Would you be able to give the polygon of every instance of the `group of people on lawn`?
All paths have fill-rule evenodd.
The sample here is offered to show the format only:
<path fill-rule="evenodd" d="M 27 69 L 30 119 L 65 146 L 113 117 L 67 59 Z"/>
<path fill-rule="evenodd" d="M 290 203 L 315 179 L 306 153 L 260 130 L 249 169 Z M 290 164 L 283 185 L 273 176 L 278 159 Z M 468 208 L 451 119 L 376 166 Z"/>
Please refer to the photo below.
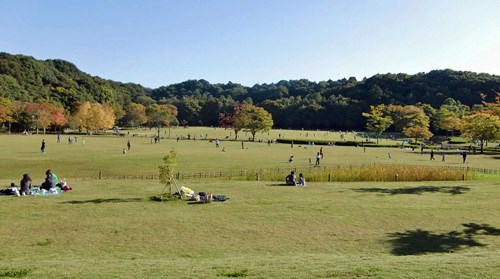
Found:
<path fill-rule="evenodd" d="M 32 185 L 32 180 L 29 174 L 25 173 L 20 183 L 19 190 L 15 183 L 11 183 L 10 187 L 5 189 L 0 190 L 0 193 L 6 195 L 11 195 L 20 196 L 31 195 L 33 194 Z M 43 183 L 39 188 L 40 191 L 52 192 L 56 192 L 58 187 L 63 191 L 68 191 L 73 189 L 67 185 L 64 179 L 60 181 L 55 173 L 54 174 L 50 168 L 46 172 L 46 177 Z"/>
<path fill-rule="evenodd" d="M 294 171 L 290 171 L 292 172 L 286 177 L 286 184 L 290 186 L 306 186 L 306 182 L 304 177 L 302 173 L 300 173 L 298 179 L 297 178 Z"/>

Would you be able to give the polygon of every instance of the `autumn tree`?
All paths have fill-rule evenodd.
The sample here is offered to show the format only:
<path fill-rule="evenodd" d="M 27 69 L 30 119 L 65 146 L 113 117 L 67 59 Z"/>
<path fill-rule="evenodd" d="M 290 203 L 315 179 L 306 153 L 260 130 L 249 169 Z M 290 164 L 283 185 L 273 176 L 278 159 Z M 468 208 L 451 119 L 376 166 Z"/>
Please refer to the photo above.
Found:
<path fill-rule="evenodd" d="M 428 139 L 432 137 L 433 133 L 429 131 L 429 127 L 428 125 L 426 126 L 412 126 L 406 127 L 403 131 L 403 133 L 406 137 L 415 138 L 415 142 L 417 142 L 418 138 Z"/>
<path fill-rule="evenodd" d="M 490 103 L 483 100 L 483 106 L 484 105 L 487 109 L 488 110 L 484 112 L 487 113 L 500 117 L 500 92 L 496 95 L 495 102 L 492 102 Z M 484 99 L 485 96 L 483 94 L 483 99 Z"/>
<path fill-rule="evenodd" d="M 412 118 L 416 117 L 416 115 L 420 114 L 422 110 L 415 106 L 388 105 L 388 108 L 390 112 L 390 114 L 394 122 L 393 124 L 396 132 L 402 132 L 405 127 L 407 127 L 410 122 L 411 122 Z"/>
<path fill-rule="evenodd" d="M 160 131 L 161 127 L 171 125 L 172 122 L 176 120 L 175 118 L 177 115 L 177 108 L 171 104 L 167 104 L 159 105 L 155 104 L 146 108 L 147 123 L 152 127 L 157 127 L 157 132 L 158 140 L 160 140 Z"/>
<path fill-rule="evenodd" d="M 263 108 L 248 104 L 244 104 L 239 112 L 235 115 L 235 119 L 234 126 L 235 127 L 246 132 L 250 132 L 252 135 L 252 140 L 255 140 L 255 134 L 258 132 L 267 132 L 272 128 L 273 124 L 272 115 Z"/>
<path fill-rule="evenodd" d="M 11 131 L 11 125 L 15 120 L 14 116 L 15 112 L 15 102 L 14 102 L 7 98 L 1 97 L 0 98 L 0 123 L 7 123 L 9 135 Z"/>
<path fill-rule="evenodd" d="M 457 131 L 461 130 L 462 123 L 460 119 L 456 114 L 444 107 L 441 107 L 438 111 L 435 116 L 435 127 L 442 130 L 450 132 L 453 137 L 453 131 Z"/>
<path fill-rule="evenodd" d="M 425 115 L 423 111 L 421 111 L 421 113 L 414 116 L 412 119 L 403 130 L 402 133 L 406 136 L 411 138 L 415 138 L 415 142 L 417 142 L 418 138 L 428 139 L 432 137 L 434 135 L 433 134 L 429 129 L 430 124 L 429 117 Z"/>
<path fill-rule="evenodd" d="M 470 110 L 469 106 L 464 105 L 459 101 L 455 100 L 452 98 L 447 98 L 440 107 L 438 111 L 434 114 L 434 127 L 451 133 L 453 136 L 453 132 L 461 130 L 461 118 L 465 116 Z"/>
<path fill-rule="evenodd" d="M 388 109 L 386 105 L 383 104 L 375 106 L 370 106 L 370 113 L 362 113 L 363 116 L 367 118 L 366 128 L 371 132 L 375 133 L 377 136 L 377 145 L 379 142 L 379 138 L 382 133 L 394 122 L 390 115 L 388 115 Z"/>
<path fill-rule="evenodd" d="M 489 113 L 479 112 L 465 117 L 464 116 L 463 121 L 462 136 L 470 137 L 474 140 L 480 140 L 480 152 L 483 153 L 483 147 L 486 142 L 496 140 L 500 138 L 500 117 Z"/>
<path fill-rule="evenodd" d="M 127 106 L 126 116 L 128 120 L 130 125 L 133 127 L 146 123 L 148 119 L 146 115 L 146 108 L 144 105 L 136 103 L 130 103 L 128 107 Z"/>
<path fill-rule="evenodd" d="M 64 109 L 57 106 L 51 103 L 45 102 L 43 103 L 26 103 L 24 106 L 24 111 L 27 115 L 31 117 L 35 124 L 38 134 L 38 128 L 43 128 L 43 134 L 45 134 L 48 127 L 52 125 L 62 126 L 67 124 L 67 119 L 64 113 Z"/>
<path fill-rule="evenodd" d="M 72 116 L 70 121 L 70 125 L 73 129 L 77 128 L 81 131 L 82 129 L 87 128 L 88 117 L 88 113 L 90 109 L 91 105 L 91 103 L 87 101 L 76 105 L 76 110 L 74 114 Z"/>
<path fill-rule="evenodd" d="M 238 133 L 242 127 L 241 123 L 237 124 L 239 125 L 235 125 L 236 117 L 236 115 L 240 113 L 240 109 L 241 110 L 243 105 L 238 105 L 233 108 L 233 112 L 229 113 L 220 113 L 219 116 L 219 123 L 220 127 L 228 129 L 233 129 L 235 133 L 235 139 L 236 141 L 238 137 Z"/>
<path fill-rule="evenodd" d="M 434 135 L 430 132 L 429 127 L 430 126 L 429 117 L 425 114 L 423 109 L 412 105 L 408 106 L 390 105 L 389 108 L 393 117 L 395 126 L 397 131 L 401 131 L 405 136 L 415 138 L 415 139 L 422 138 L 427 139 Z"/>
<path fill-rule="evenodd" d="M 79 105 L 76 111 L 73 116 L 74 125 L 78 126 L 78 128 L 83 129 L 90 130 L 109 129 L 113 127 L 115 123 L 116 119 L 113 107 L 109 105 L 96 103 L 84 102 Z"/>
<path fill-rule="evenodd" d="M 87 125 L 88 129 L 95 130 L 95 131 L 99 130 L 112 129 L 115 124 L 116 119 L 115 112 L 113 106 L 107 104 L 93 103 L 90 108 L 88 112 L 88 120 Z"/>
<path fill-rule="evenodd" d="M 69 121 L 64 112 L 64 109 L 60 107 L 55 107 L 53 111 L 52 112 L 52 125 L 56 126 L 57 127 L 62 127 L 68 124 Z"/>

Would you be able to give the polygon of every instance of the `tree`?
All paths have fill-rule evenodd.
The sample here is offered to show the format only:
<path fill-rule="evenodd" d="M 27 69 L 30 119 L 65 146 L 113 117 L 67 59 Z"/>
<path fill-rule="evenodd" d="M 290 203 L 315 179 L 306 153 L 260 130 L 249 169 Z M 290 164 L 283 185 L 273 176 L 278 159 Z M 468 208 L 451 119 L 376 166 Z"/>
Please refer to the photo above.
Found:
<path fill-rule="evenodd" d="M 422 112 L 422 110 L 415 106 L 388 105 L 388 107 L 391 114 L 391 116 L 394 122 L 394 128 L 396 132 L 402 132 L 404 128 L 406 128 L 412 120 L 414 118 Z"/>
<path fill-rule="evenodd" d="M 452 98 L 446 98 L 440 108 L 441 109 L 445 109 L 449 112 L 454 116 L 458 118 L 461 118 L 467 114 L 470 110 L 470 108 L 466 105 L 462 104 L 461 102 L 456 100 Z"/>
<path fill-rule="evenodd" d="M 62 127 L 68 124 L 68 119 L 65 114 L 64 111 L 64 109 L 59 107 L 57 107 L 52 111 L 52 115 L 53 121 L 52 119 L 52 124 L 57 127 Z"/>
<path fill-rule="evenodd" d="M 129 119 L 131 126 L 134 127 L 137 125 L 140 125 L 146 123 L 148 119 L 146 115 L 146 108 L 144 105 L 135 103 L 130 103 L 127 109 L 127 116 Z"/>
<path fill-rule="evenodd" d="M 177 115 L 177 108 L 170 104 L 159 105 L 155 104 L 146 108 L 146 114 L 148 119 L 147 122 L 151 127 L 157 127 L 157 135 L 159 141 L 160 139 L 160 130 L 162 126 L 169 126 Z"/>
<path fill-rule="evenodd" d="M 67 120 L 64 114 L 64 109 L 60 108 L 55 105 L 50 103 L 45 102 L 43 103 L 25 103 L 24 108 L 25 113 L 31 117 L 35 124 L 38 132 L 38 128 L 42 126 L 44 135 L 46 131 L 46 128 L 51 125 L 55 125 L 62 126 L 67 124 Z"/>
<path fill-rule="evenodd" d="M 230 113 L 220 113 L 219 116 L 219 125 L 223 128 L 229 128 L 234 130 L 235 134 L 235 139 L 236 141 L 238 137 L 238 133 L 242 128 L 242 124 L 240 123 L 237 125 L 235 125 L 236 117 L 240 112 L 243 106 L 242 104 L 233 107 L 233 111 Z"/>
<path fill-rule="evenodd" d="M 397 128 L 397 131 L 401 131 L 405 136 L 409 137 L 413 137 L 417 140 L 418 138 L 422 138 L 427 139 L 433 136 L 429 129 L 430 124 L 429 121 L 429 117 L 425 114 L 423 109 L 412 105 L 408 106 L 390 105 L 389 107 L 394 119 L 394 124 Z"/>
<path fill-rule="evenodd" d="M 435 115 L 435 124 L 436 128 L 446 131 L 451 132 L 452 137 L 453 136 L 453 132 L 461 130 L 461 126 L 462 124 L 459 117 L 454 113 L 453 112 L 448 110 L 447 108 L 442 106 L 439 110 Z"/>
<path fill-rule="evenodd" d="M 382 133 L 394 122 L 390 115 L 387 115 L 389 109 L 383 104 L 376 106 L 370 106 L 370 113 L 362 113 L 363 116 L 367 118 L 366 128 L 371 132 L 375 133 L 377 136 L 377 145 L 379 142 L 379 138 Z"/>
<path fill-rule="evenodd" d="M 7 123 L 8 125 L 8 131 L 10 135 L 11 129 L 11 123 L 15 121 L 14 115 L 15 113 L 15 102 L 14 102 L 7 98 L 1 97 L 0 98 L 0 123 Z"/>
<path fill-rule="evenodd" d="M 255 140 L 255 134 L 258 132 L 266 132 L 270 130 L 273 125 L 272 115 L 262 108 L 252 105 L 244 104 L 238 114 L 235 115 L 235 119 L 234 126 L 252 134 L 252 140 Z"/>
<path fill-rule="evenodd" d="M 87 127 L 86 125 L 87 130 L 95 130 L 93 131 L 109 129 L 113 128 L 116 118 L 114 112 L 114 110 L 112 106 L 106 104 L 92 103 L 86 115 L 87 119 Z"/>
<path fill-rule="evenodd" d="M 434 135 L 429 131 L 428 126 L 410 126 L 412 127 L 407 127 L 403 130 L 403 134 L 408 137 L 413 138 L 415 138 L 416 143 L 417 141 L 417 139 L 420 138 L 428 139 L 432 137 Z"/>
<path fill-rule="evenodd" d="M 488 102 L 484 101 L 485 96 L 483 95 L 482 94 L 483 100 L 483 104 L 488 110 L 484 112 L 494 115 L 495 115 L 500 117 L 500 91 L 495 98 L 495 102 Z"/>
<path fill-rule="evenodd" d="M 73 120 L 76 126 L 77 126 L 81 129 L 92 130 L 96 131 L 100 129 L 109 129 L 113 127 L 116 120 L 115 111 L 111 105 L 95 103 L 85 102 L 78 106 L 77 110 L 73 116 Z"/>
<path fill-rule="evenodd" d="M 78 128 L 80 131 L 85 128 L 87 129 L 88 125 L 87 126 L 88 118 L 88 114 L 91 106 L 90 102 L 87 101 L 80 104 L 78 104 L 75 112 L 73 115 L 71 120 L 73 128 Z"/>
<path fill-rule="evenodd" d="M 171 199 L 173 195 L 172 194 L 172 184 L 176 185 L 173 180 L 174 180 L 175 169 L 177 164 L 177 153 L 172 148 L 170 153 L 163 157 L 163 165 L 158 166 L 159 170 L 159 177 L 160 183 L 164 184 L 164 187 L 160 194 L 160 199 L 163 201 L 165 194 L 166 189 L 169 188 L 167 198 Z"/>
<path fill-rule="evenodd" d="M 115 113 L 116 111 L 112 105 L 108 104 L 97 104 L 98 106 L 100 105 L 100 109 L 99 113 L 102 113 L 102 117 L 100 118 L 99 125 L 99 129 L 110 129 L 114 127 L 116 121 L 116 117 Z"/>
<path fill-rule="evenodd" d="M 483 112 L 480 112 L 467 116 L 462 119 L 463 121 L 462 136 L 466 136 L 470 137 L 474 140 L 480 140 L 480 152 L 483 153 L 483 147 L 485 142 L 490 141 L 496 140 L 500 138 L 500 117 L 498 116 Z"/>

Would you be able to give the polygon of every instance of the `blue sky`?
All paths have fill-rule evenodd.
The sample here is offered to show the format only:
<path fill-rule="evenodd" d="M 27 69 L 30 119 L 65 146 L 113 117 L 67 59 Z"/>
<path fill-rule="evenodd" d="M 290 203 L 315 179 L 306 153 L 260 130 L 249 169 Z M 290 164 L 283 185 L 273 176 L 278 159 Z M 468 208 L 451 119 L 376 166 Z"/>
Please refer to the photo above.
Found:
<path fill-rule="evenodd" d="M 61 59 L 68 60 L 87 73 L 116 81 L 137 83 L 153 88 L 192 79 L 205 79 L 212 83 L 226 83 L 230 81 L 250 86 L 256 83 L 270 83 L 282 80 L 306 78 L 315 81 L 356 77 L 360 79 L 380 73 L 414 73 L 446 68 L 488 73 L 500 75 L 500 0 L 371 0 L 364 1 L 344 0 L 136 0 L 0 0 L 0 51 L 32 56 L 38 59 Z"/>

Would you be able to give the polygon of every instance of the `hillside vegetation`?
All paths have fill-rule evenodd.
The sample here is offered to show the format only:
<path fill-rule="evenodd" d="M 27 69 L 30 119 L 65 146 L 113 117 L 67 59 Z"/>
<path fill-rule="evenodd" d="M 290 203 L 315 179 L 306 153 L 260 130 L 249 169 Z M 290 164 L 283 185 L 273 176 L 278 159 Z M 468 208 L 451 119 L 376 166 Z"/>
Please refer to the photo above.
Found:
<path fill-rule="evenodd" d="M 493 102 L 500 84 L 500 76 L 481 73 L 447 70 L 436 70 L 426 73 L 410 74 L 380 74 L 361 80 L 354 78 L 314 82 L 306 79 L 294 80 L 284 80 L 269 84 L 256 84 L 250 87 L 231 82 L 224 84 L 213 84 L 205 80 L 192 80 L 151 89 L 137 84 L 112 81 L 82 72 L 72 63 L 62 60 L 38 60 L 29 56 L 0 53 L 0 96 L 21 102 L 39 102 L 50 101 L 62 107 L 69 112 L 73 112 L 76 105 L 85 101 L 111 104 L 118 110 L 125 111 L 131 102 L 148 106 L 155 104 L 174 104 L 177 108 L 179 121 L 191 125 L 219 126 L 219 113 L 229 113 L 237 103 L 251 103 L 264 108 L 273 115 L 274 127 L 280 128 L 349 129 L 364 128 L 365 120 L 361 113 L 368 111 L 370 105 L 388 104 L 412 105 L 424 103 L 438 109 L 449 97 L 468 107 L 481 105 L 483 93 L 486 101 Z M 117 117 L 118 124 L 126 124 L 126 118 Z"/>

